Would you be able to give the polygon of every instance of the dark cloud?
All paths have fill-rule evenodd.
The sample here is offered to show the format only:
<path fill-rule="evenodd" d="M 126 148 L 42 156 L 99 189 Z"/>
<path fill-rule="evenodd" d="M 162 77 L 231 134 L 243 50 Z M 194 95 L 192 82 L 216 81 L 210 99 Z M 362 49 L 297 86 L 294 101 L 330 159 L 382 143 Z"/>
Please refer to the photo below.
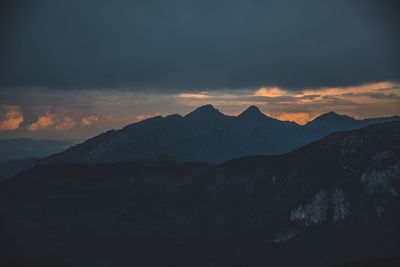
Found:
<path fill-rule="evenodd" d="M 294 1 L 284 0 L 265 1 L 257 0 L 190 0 L 82 1 L 61 1 L 53 0 L 19 1 L 14 0 L 2 4 L 0 57 L 0 87 L 41 86 L 52 88 L 108 88 L 194 90 L 208 90 L 228 88 L 253 88 L 263 85 L 276 85 L 291 89 L 327 86 L 340 86 L 387 80 L 400 81 L 399 40 L 397 6 L 395 1 L 325 0 Z"/>

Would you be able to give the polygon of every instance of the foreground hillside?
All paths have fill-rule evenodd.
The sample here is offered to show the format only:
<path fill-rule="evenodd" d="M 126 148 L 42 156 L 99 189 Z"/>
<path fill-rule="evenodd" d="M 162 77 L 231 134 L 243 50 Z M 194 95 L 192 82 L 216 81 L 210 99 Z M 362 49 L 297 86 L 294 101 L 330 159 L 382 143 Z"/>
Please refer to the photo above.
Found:
<path fill-rule="evenodd" d="M 337 133 L 287 154 L 276 156 L 255 156 L 230 161 L 220 165 L 181 162 L 170 160 L 139 161 L 108 164 L 92 163 L 86 164 L 54 163 L 37 166 L 0 185 L 1 250 L 5 266 L 339 266 L 354 262 L 370 262 L 376 259 L 393 263 L 400 249 L 400 198 L 400 122 L 375 125 L 353 131 Z"/>

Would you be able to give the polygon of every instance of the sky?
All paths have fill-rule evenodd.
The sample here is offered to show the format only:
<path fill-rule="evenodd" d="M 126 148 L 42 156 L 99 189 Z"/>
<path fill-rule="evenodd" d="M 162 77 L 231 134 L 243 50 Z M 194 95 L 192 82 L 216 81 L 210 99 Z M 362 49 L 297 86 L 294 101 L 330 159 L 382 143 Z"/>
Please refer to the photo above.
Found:
<path fill-rule="evenodd" d="M 303 1 L 287 0 L 262 1 L 258 0 L 185 0 L 79 1 L 39 0 L 35 1 L 16 0 L 0 2 L 0 138 L 27 137 L 38 139 L 84 139 L 110 129 L 115 129 L 152 116 L 178 113 L 184 115 L 200 105 L 210 103 L 227 115 L 237 115 L 250 105 L 256 105 L 269 116 L 303 124 L 323 113 L 333 111 L 359 118 L 400 115 L 400 40 L 398 8 L 396 1 L 352 0 L 307 0 Z"/>

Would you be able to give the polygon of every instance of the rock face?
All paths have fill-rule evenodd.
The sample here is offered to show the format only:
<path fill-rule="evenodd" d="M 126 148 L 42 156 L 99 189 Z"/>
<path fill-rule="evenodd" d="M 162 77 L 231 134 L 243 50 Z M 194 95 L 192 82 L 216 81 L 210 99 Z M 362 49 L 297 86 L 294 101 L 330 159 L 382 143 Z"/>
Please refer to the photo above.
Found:
<path fill-rule="evenodd" d="M 349 209 L 349 205 L 350 206 L 348 201 L 346 201 L 345 196 L 342 190 L 336 187 L 331 197 L 331 200 L 333 204 L 334 208 L 333 220 L 336 222 L 342 220 L 343 220 L 348 216 L 350 215 Z"/>
<path fill-rule="evenodd" d="M 400 164 L 399 162 L 389 167 L 382 169 L 370 169 L 363 173 L 360 179 L 366 193 L 369 194 L 383 194 L 395 197 L 398 195 L 396 188 L 400 181 Z"/>
<path fill-rule="evenodd" d="M 375 125 L 355 131 L 337 133 L 284 155 L 247 157 L 216 165 L 175 161 L 171 159 L 146 160 L 108 164 L 94 163 L 83 164 L 54 163 L 37 166 L 0 184 L 0 246 L 2 266 L 217 266 L 338 266 L 344 263 L 376 258 L 390 258 L 398 255 L 400 244 L 400 199 L 397 193 L 400 189 L 399 178 L 400 152 L 400 123 Z"/>
<path fill-rule="evenodd" d="M 206 105 L 199 108 L 183 117 L 179 115 L 175 115 L 164 117 L 159 116 L 129 125 L 120 130 L 113 130 L 102 134 L 70 148 L 61 153 L 55 154 L 41 161 L 41 163 L 60 162 L 88 163 L 93 162 L 113 162 L 143 159 L 152 159 L 165 156 L 185 161 L 197 161 L 215 163 L 220 163 L 232 159 L 252 155 L 269 155 L 285 153 L 335 132 L 360 128 L 373 123 L 393 121 L 400 121 L 400 117 L 382 118 L 370 120 L 358 120 L 331 112 L 320 116 L 306 125 L 302 126 L 292 122 L 282 121 L 266 116 L 257 107 L 252 106 L 237 116 L 226 116 L 211 105 Z M 350 148 L 352 149 L 351 140 L 348 140 Z M 349 149 L 344 147 L 343 154 Z"/>
<path fill-rule="evenodd" d="M 321 190 L 320 192 L 316 194 L 311 202 L 303 207 L 302 205 L 296 209 L 291 212 L 291 220 L 294 221 L 299 220 L 304 221 L 306 226 L 313 224 L 320 223 L 326 221 L 327 214 L 329 201 L 329 196 L 325 190 Z"/>
<path fill-rule="evenodd" d="M 328 209 L 333 209 L 332 219 L 336 222 L 340 220 L 344 220 L 349 214 L 349 203 L 345 199 L 343 191 L 338 188 L 334 188 L 336 189 L 330 191 L 322 190 L 316 194 L 311 202 L 303 206 L 303 204 L 296 209 L 291 212 L 291 221 L 304 221 L 305 225 L 308 226 L 326 221 L 328 216 Z"/>

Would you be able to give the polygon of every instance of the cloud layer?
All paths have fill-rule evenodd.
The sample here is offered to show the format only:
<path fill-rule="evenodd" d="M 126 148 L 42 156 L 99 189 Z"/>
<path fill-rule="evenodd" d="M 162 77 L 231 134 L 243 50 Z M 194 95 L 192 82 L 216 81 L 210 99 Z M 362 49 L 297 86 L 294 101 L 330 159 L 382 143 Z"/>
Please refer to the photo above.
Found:
<path fill-rule="evenodd" d="M 332 110 L 359 118 L 395 115 L 400 114 L 399 86 L 400 78 L 400 17 L 397 13 L 399 1 L 351 0 L 264 0 L 134 0 L 130 1 L 82 0 L 39 0 L 35 1 L 7 0 L 0 3 L 0 54 L 0 138 L 24 136 L 38 138 L 86 138 L 112 128 L 120 128 L 127 124 L 159 114 L 164 115 L 175 113 L 186 114 L 199 105 L 211 103 L 227 114 L 236 115 L 250 105 L 257 105 L 268 115 L 284 120 L 292 120 L 302 124 L 325 112 Z"/>
<path fill-rule="evenodd" d="M 179 0 L 89 1 L 71 1 L 51 0 L 23 1 L 7 0 L 2 7 L 2 41 L 0 45 L 0 87 L 41 86 L 49 88 L 80 89 L 95 89 L 108 88 L 132 90 L 169 90 L 185 92 L 192 91 L 270 87 L 279 86 L 289 90 L 296 89 L 343 86 L 381 81 L 399 81 L 399 19 L 396 1 L 320 0 L 271 0 L 267 1 L 251 0 Z"/>

